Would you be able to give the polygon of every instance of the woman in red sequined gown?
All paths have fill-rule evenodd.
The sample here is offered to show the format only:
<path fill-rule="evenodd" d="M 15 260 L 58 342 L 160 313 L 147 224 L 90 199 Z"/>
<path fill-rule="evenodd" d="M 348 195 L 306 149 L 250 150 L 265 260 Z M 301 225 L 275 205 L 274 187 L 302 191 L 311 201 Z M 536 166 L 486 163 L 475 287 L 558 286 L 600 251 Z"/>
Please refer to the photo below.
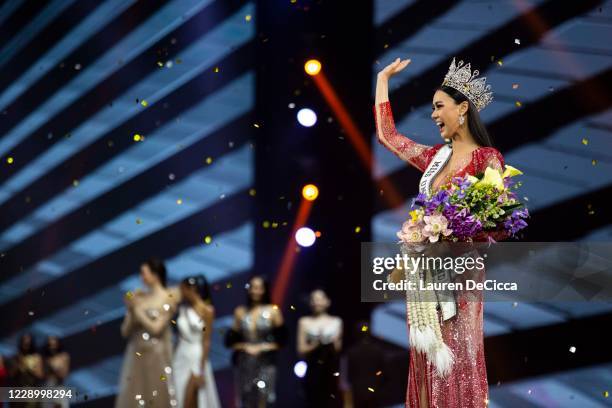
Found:
<path fill-rule="evenodd" d="M 411 351 L 408 387 L 405 406 L 412 408 L 435 407 L 461 408 L 484 407 L 488 405 L 488 387 L 484 354 L 483 329 L 483 303 L 481 294 L 477 301 L 468 301 L 461 296 L 457 297 L 457 314 L 448 320 L 440 319 L 443 339 L 456 356 L 451 373 L 443 378 L 439 377 L 432 365 L 421 352 Z M 484 171 L 487 166 L 502 170 L 504 163 L 503 156 L 494 148 L 473 103 L 461 93 L 447 86 L 440 86 L 433 95 L 431 117 L 437 126 L 443 139 L 452 141 L 452 156 L 433 181 L 431 191 L 435 192 L 455 176 L 475 175 Z M 374 111 L 378 138 L 381 143 L 400 158 L 423 172 L 443 143 L 430 146 L 417 143 L 401 134 L 396 130 L 388 97 L 388 79 L 404 69 L 411 61 L 398 58 L 378 74 Z"/>

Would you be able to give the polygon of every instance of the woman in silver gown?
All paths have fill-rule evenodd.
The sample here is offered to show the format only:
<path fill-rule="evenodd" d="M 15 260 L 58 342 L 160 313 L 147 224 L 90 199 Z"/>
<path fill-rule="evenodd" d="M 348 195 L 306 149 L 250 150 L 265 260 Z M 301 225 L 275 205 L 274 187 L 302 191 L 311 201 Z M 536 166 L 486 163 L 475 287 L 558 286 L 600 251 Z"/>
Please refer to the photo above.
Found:
<path fill-rule="evenodd" d="M 274 406 L 276 399 L 275 385 L 276 379 L 276 353 L 286 340 L 286 333 L 281 312 L 279 308 L 271 303 L 267 285 L 262 277 L 256 276 L 249 280 L 246 306 L 239 306 L 235 309 L 233 326 L 226 334 L 226 346 L 231 347 L 234 351 L 232 360 L 235 368 L 235 379 L 237 395 L 236 406 L 244 408 L 257 408 Z"/>

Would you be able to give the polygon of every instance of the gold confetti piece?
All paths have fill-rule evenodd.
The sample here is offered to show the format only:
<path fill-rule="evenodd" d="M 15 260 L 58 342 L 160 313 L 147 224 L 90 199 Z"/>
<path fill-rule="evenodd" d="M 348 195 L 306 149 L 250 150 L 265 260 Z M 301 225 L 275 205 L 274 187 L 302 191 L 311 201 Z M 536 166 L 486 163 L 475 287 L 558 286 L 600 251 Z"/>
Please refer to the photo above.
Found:
<path fill-rule="evenodd" d="M 256 195 L 256 190 L 254 189 L 250 189 L 249 191 L 249 195 L 253 197 Z"/>
<path fill-rule="evenodd" d="M 368 387 L 368 391 L 373 392 L 371 393 L 375 392 L 374 388 L 370 387 Z"/>
<path fill-rule="evenodd" d="M 126 297 L 128 298 L 132 298 L 134 296 L 133 292 L 129 291 L 127 292 L 126 293 Z"/>
<path fill-rule="evenodd" d="M 294 305 L 290 305 L 290 309 L 294 311 L 296 310 L 295 306 Z"/>
<path fill-rule="evenodd" d="M 79 185 L 79 181 L 76 179 L 72 181 L 74 182 L 72 183 L 74 187 L 77 187 Z"/>
<path fill-rule="evenodd" d="M 177 204 L 180 205 L 182 204 L 182 199 L 177 199 Z"/>
<path fill-rule="evenodd" d="M 164 67 L 164 63 L 160 61 L 158 61 L 157 64 L 159 67 Z"/>
<path fill-rule="evenodd" d="M 589 142 L 588 139 L 584 138 L 582 140 L 582 144 L 586 146 L 586 144 L 587 146 Z"/>
<path fill-rule="evenodd" d="M 140 352 L 137 352 L 135 353 L 139 358 L 142 354 Z"/>
<path fill-rule="evenodd" d="M 290 3 L 295 4 L 297 1 L 298 0 L 290 0 Z"/>
<path fill-rule="evenodd" d="M 513 84 L 512 87 L 512 89 L 518 89 L 519 88 L 519 84 Z"/>
<path fill-rule="evenodd" d="M 362 325 L 361 330 L 363 332 L 367 332 L 368 330 L 368 326 L 366 325 Z"/>
<path fill-rule="evenodd" d="M 229 289 L 231 289 L 233 285 L 231 284 L 233 283 L 229 282 L 226 284 L 226 288 Z"/>
<path fill-rule="evenodd" d="M 214 70 L 215 73 L 218 73 L 219 71 L 219 67 L 215 67 Z"/>
<path fill-rule="evenodd" d="M 571 353 L 575 353 L 576 351 L 576 347 L 573 346 L 569 348 L 569 350 Z"/>
<path fill-rule="evenodd" d="M 389 44 L 384 44 L 384 49 L 387 49 L 389 46 Z"/>
<path fill-rule="evenodd" d="M 604 391 L 603 394 L 604 398 L 608 398 L 609 397 L 609 393 L 608 391 Z"/>
<path fill-rule="evenodd" d="M 143 107 L 147 107 L 148 106 L 148 102 L 146 100 L 142 100 L 140 103 Z"/>
<path fill-rule="evenodd" d="M 205 161 L 206 163 L 206 164 L 210 165 L 213 161 L 212 157 L 207 157 Z"/>
<path fill-rule="evenodd" d="M 269 228 L 270 224 L 270 222 L 266 220 L 267 221 L 263 221 L 262 226 L 265 228 Z"/>
<path fill-rule="evenodd" d="M 136 224 L 142 224 L 142 220 L 139 218 L 136 219 Z"/>
<path fill-rule="evenodd" d="M 10 164 L 12 164 L 14 161 L 13 157 L 8 157 L 7 159 L 7 163 Z"/>
<path fill-rule="evenodd" d="M 519 45 L 521 44 L 520 39 L 517 38 L 514 40 L 515 44 Z"/>
<path fill-rule="evenodd" d="M 597 163 L 597 160 L 595 159 L 594 158 L 591 162 L 591 163 L 594 167 Z"/>
<path fill-rule="evenodd" d="M 176 325 L 176 321 L 175 320 L 171 320 L 171 323 L 174 325 Z"/>
<path fill-rule="evenodd" d="M 380 370 L 376 372 L 376 376 L 380 376 L 382 374 L 382 370 L 381 372 Z"/>
<path fill-rule="evenodd" d="M 260 127 L 259 124 L 255 123 L 252 125 L 256 128 L 259 128 Z"/>
<path fill-rule="evenodd" d="M 133 139 L 133 140 L 137 142 L 142 140 L 142 138 L 140 134 L 134 134 Z"/>
<path fill-rule="evenodd" d="M 359 233 L 361 231 L 361 227 L 359 226 L 358 225 L 355 229 L 355 233 Z"/>
<path fill-rule="evenodd" d="M 273 309 L 279 309 L 278 305 L 274 304 L 272 306 Z"/>
<path fill-rule="evenodd" d="M 160 377 L 161 382 L 162 381 L 166 381 L 166 376 L 162 375 Z"/>
<path fill-rule="evenodd" d="M 522 105 L 523 104 L 519 101 L 516 101 L 515 104 L 517 107 L 521 107 Z"/>
<path fill-rule="evenodd" d="M 497 61 L 497 64 L 500 66 L 504 65 L 503 64 L 503 62 L 501 59 Z"/>
<path fill-rule="evenodd" d="M 252 18 L 253 17 L 249 14 L 245 16 L 245 20 L 248 22 L 250 22 Z"/>
<path fill-rule="evenodd" d="M 210 244 L 212 241 L 212 237 L 208 235 L 208 237 L 207 235 L 204 239 L 204 243 L 206 244 Z"/>

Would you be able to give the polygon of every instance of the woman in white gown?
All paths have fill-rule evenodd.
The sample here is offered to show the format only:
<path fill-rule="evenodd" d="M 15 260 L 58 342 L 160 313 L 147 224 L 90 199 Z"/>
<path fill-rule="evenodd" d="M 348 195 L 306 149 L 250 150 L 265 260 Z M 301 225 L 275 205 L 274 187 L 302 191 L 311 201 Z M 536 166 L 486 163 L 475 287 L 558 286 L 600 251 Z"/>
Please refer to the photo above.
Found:
<path fill-rule="evenodd" d="M 179 339 L 173 362 L 173 368 L 176 391 L 176 399 L 180 408 L 216 408 L 221 407 L 211 366 L 208 359 L 214 315 L 214 309 L 210 302 L 208 283 L 203 275 L 186 278 L 180 285 L 183 302 L 180 306 L 177 321 L 178 335 Z"/>

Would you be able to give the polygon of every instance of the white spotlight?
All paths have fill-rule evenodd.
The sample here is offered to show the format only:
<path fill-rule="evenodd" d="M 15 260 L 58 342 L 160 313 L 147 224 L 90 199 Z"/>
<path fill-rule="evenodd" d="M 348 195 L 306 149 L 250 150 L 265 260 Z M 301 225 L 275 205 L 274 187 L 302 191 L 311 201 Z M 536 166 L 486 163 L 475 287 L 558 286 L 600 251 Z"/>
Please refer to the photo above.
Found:
<path fill-rule="evenodd" d="M 303 108 L 298 111 L 297 116 L 298 121 L 301 125 L 305 127 L 309 127 L 313 126 L 316 122 L 317 121 L 317 117 L 316 113 L 312 110 L 308 108 Z"/>
<path fill-rule="evenodd" d="M 303 227 L 298 229 L 295 234 L 295 238 L 298 244 L 303 247 L 309 247 L 313 245 L 316 239 L 316 235 L 314 231 L 307 227 Z"/>
<path fill-rule="evenodd" d="M 295 375 L 299 378 L 303 378 L 305 375 L 307 371 L 307 363 L 304 361 L 298 361 L 294 366 L 294 371 Z"/>

